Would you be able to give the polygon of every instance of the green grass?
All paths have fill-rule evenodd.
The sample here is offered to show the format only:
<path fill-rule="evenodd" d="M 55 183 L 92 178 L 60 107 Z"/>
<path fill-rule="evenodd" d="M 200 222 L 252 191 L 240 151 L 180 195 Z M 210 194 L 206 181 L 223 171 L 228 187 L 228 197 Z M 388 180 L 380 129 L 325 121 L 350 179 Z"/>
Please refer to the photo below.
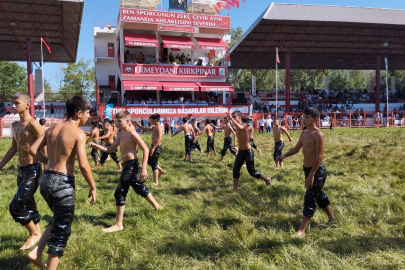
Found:
<path fill-rule="evenodd" d="M 113 224 L 115 217 L 115 203 L 113 195 L 119 178 L 114 161 L 108 161 L 104 169 L 94 174 L 98 189 L 98 199 L 96 205 L 90 207 L 87 199 L 88 189 L 80 171 L 76 170 L 77 201 L 72 233 L 58 269 L 405 269 L 405 196 L 404 141 L 405 129 L 391 128 L 387 129 L 346 129 L 333 132 L 325 131 L 325 145 L 324 163 L 329 173 L 324 190 L 328 195 L 338 222 L 331 226 L 326 225 L 327 218 L 322 211 L 316 211 L 305 239 L 296 239 L 292 237 L 301 220 L 304 191 L 304 178 L 302 168 L 302 154 L 286 159 L 284 169 L 276 171 L 272 160 L 273 138 L 266 134 L 256 134 L 255 142 L 264 153 L 256 156 L 256 168 L 273 179 L 272 188 L 266 188 L 264 182 L 253 179 L 244 168 L 241 176 L 239 193 L 232 192 L 232 156 L 228 153 L 221 165 L 216 162 L 219 156 L 206 160 L 205 156 L 194 154 L 194 165 L 181 161 L 184 155 L 184 137 L 163 137 L 164 148 L 159 165 L 169 173 L 160 179 L 161 186 L 156 187 L 151 184 L 152 171 L 148 168 L 149 178 L 147 185 L 158 202 L 165 207 L 164 211 L 158 212 L 132 190 L 128 194 L 123 231 L 111 234 L 102 234 L 101 229 Z M 14 222 L 8 211 L 8 205 L 16 190 L 16 158 L 0 172 L 0 269 L 35 269 L 26 258 L 27 252 L 17 250 L 27 238 L 27 230 Z M 42 218 L 41 225 L 43 230 L 53 215 L 38 191 L 36 197 Z M 4 155 L 12 140 L 0 140 L 0 157 Z M 219 133 L 215 142 L 217 149 L 221 149 L 223 134 Z M 294 141 L 299 138 L 299 131 L 291 131 Z M 150 145 L 150 136 L 144 136 L 145 141 Z M 199 142 L 205 147 L 205 135 Z M 286 149 L 290 149 L 294 144 L 286 143 Z"/>

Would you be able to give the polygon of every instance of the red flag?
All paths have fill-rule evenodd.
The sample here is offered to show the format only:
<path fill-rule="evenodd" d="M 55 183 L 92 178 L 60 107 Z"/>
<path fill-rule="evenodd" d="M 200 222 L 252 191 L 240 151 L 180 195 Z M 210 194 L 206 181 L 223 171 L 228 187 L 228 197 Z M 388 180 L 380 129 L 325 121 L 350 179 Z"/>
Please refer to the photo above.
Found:
<path fill-rule="evenodd" d="M 245 0 L 241 0 L 245 3 L 243 4 L 246 4 Z"/>
<path fill-rule="evenodd" d="M 280 61 L 278 53 L 278 48 L 276 48 L 276 59 L 277 63 L 281 64 L 280 63 Z"/>
<path fill-rule="evenodd" d="M 51 53 L 50 47 L 48 45 L 42 37 L 41 36 L 41 41 L 44 43 L 47 48 L 49 53 Z"/>

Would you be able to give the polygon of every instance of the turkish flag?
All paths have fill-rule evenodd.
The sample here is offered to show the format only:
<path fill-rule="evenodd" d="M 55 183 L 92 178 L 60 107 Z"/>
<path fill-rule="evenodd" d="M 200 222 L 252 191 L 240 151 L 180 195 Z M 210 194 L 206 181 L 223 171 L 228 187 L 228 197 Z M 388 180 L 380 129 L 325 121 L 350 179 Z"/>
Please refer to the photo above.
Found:
<path fill-rule="evenodd" d="M 278 53 L 278 48 L 276 48 L 276 59 L 277 63 L 281 64 L 280 63 L 280 61 Z"/>

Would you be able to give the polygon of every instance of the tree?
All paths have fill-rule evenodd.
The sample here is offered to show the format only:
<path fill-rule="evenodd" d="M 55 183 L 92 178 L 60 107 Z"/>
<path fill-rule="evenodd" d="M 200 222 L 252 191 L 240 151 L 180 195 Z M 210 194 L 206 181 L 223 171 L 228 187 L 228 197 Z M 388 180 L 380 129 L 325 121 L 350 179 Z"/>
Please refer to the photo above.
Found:
<path fill-rule="evenodd" d="M 95 96 L 95 91 L 94 87 L 95 75 L 94 68 L 90 68 L 91 60 L 86 60 L 82 59 L 76 63 L 69 63 L 66 68 L 62 68 L 64 75 L 64 83 L 63 87 L 59 91 L 65 100 L 69 96 L 77 95 L 81 95 L 89 99 Z"/>
<path fill-rule="evenodd" d="M 26 81 L 27 77 L 26 69 L 15 62 L 0 62 L 0 101 L 11 101 L 13 95 L 18 92 L 28 92 L 27 85 Z"/>

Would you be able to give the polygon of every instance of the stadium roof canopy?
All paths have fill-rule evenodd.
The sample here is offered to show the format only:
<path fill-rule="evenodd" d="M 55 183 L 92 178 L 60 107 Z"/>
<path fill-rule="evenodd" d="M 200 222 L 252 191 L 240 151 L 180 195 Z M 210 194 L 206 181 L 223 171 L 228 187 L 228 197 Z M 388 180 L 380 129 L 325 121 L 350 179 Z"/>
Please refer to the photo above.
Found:
<path fill-rule="evenodd" d="M 289 51 L 291 59 L 291 69 L 376 69 L 376 59 L 380 59 L 380 66 L 384 67 L 384 57 L 388 58 L 389 70 L 405 70 L 405 10 L 400 10 L 318 5 L 284 4 L 273 3 L 260 16 L 230 51 L 232 68 L 243 69 L 274 69 L 276 60 L 276 47 L 278 47 L 281 62 L 279 68 L 285 68 L 285 55 Z"/>
<path fill-rule="evenodd" d="M 80 0 L 0 0 L 0 61 L 27 61 L 27 38 L 31 38 L 31 49 L 32 61 L 41 61 L 40 42 L 42 36 L 51 49 L 51 55 L 44 47 L 44 62 L 76 62 L 79 39 L 84 3 Z"/>

